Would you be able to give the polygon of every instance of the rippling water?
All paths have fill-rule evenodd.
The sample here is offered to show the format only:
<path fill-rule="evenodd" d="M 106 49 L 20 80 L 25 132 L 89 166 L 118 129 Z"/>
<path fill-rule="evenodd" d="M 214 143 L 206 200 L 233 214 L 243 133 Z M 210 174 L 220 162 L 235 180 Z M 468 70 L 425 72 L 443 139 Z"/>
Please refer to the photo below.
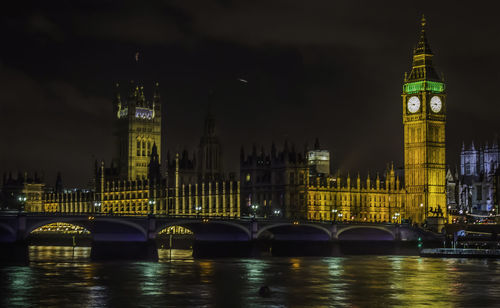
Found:
<path fill-rule="evenodd" d="M 492 307 L 500 303 L 500 264 L 498 260 L 441 259 L 400 256 L 359 256 L 336 258 L 283 258 L 192 260 L 190 251 L 172 250 L 172 261 L 168 250 L 160 250 L 160 263 L 136 262 L 123 262 L 94 263 L 89 261 L 90 247 L 38 247 L 30 247 L 30 266 L 0 266 L 0 304 L 7 307 L 32 307 L 36 306 L 119 307 L 135 306 L 152 307 L 177 307 L 181 306 L 200 307 L 354 307 L 432 306 L 447 307 Z M 258 289 L 265 284 L 271 289 L 271 296 L 266 298 L 259 296 Z"/>

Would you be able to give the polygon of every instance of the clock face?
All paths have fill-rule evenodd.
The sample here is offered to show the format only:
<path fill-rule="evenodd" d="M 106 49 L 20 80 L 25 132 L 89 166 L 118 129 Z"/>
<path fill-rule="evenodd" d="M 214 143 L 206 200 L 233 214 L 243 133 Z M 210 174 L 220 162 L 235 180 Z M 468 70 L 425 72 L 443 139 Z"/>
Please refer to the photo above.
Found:
<path fill-rule="evenodd" d="M 417 96 L 413 96 L 408 100 L 407 107 L 408 105 L 408 110 L 412 113 L 413 113 L 417 112 L 420 108 L 420 101 L 418 97 Z"/>
<path fill-rule="evenodd" d="M 441 111 L 442 106 L 442 102 L 439 96 L 433 96 L 430 101 L 430 105 L 431 109 L 434 113 L 437 113 Z"/>

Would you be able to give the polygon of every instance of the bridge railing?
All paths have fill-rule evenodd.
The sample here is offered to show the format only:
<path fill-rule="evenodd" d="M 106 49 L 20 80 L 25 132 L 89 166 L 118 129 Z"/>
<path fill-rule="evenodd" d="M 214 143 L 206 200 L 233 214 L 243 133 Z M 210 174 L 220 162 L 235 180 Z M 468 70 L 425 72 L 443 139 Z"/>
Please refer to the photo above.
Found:
<path fill-rule="evenodd" d="M 96 213 L 80 212 L 65 213 L 59 212 L 32 212 L 10 211 L 0 211 L 0 216 L 33 216 L 56 217 L 117 217 L 138 218 L 155 217 L 153 218 L 186 219 L 201 220 L 205 219 L 223 221 L 242 221 L 251 222 L 255 221 L 263 223 L 269 222 L 276 223 L 281 223 L 308 224 L 312 223 L 330 225 L 349 225 L 353 224 L 358 225 L 365 225 L 392 226 L 396 225 L 405 226 L 411 226 L 406 223 L 402 224 L 383 222 L 347 221 L 333 221 L 309 219 L 291 219 L 280 217 L 271 217 L 271 218 L 247 216 L 242 216 L 238 217 L 237 215 L 232 216 L 214 215 L 209 216 L 204 214 L 187 214 L 145 214 L 117 213 L 106 213 L 94 212 Z"/>

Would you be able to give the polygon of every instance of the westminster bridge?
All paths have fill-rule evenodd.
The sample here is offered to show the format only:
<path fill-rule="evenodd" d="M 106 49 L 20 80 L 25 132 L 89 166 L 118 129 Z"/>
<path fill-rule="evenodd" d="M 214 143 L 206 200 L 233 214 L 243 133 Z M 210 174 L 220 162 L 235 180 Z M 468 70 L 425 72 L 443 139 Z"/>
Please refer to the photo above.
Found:
<path fill-rule="evenodd" d="M 255 218 L 230 218 L 182 216 L 161 216 L 157 215 L 141 216 L 129 216 L 102 214 L 12 213 L 0 213 L 0 243 L 5 249 L 1 249 L 15 259 L 26 252 L 28 236 L 36 229 L 54 223 L 66 223 L 82 227 L 90 232 L 92 239 L 91 258 L 96 259 L 157 259 L 156 238 L 161 231 L 173 226 L 181 226 L 193 232 L 194 239 L 193 254 L 203 256 L 203 251 L 212 250 L 226 253 L 221 255 L 231 255 L 231 250 L 238 250 L 237 255 L 259 255 L 255 251 L 255 243 L 265 241 L 274 243 L 275 251 L 282 250 L 287 247 L 293 250 L 301 249 L 307 252 L 316 251 L 325 245 L 349 243 L 361 249 L 374 245 L 378 247 L 392 246 L 396 243 L 413 242 L 420 240 L 436 240 L 437 235 L 406 224 L 316 221 L 308 220 L 265 219 Z"/>

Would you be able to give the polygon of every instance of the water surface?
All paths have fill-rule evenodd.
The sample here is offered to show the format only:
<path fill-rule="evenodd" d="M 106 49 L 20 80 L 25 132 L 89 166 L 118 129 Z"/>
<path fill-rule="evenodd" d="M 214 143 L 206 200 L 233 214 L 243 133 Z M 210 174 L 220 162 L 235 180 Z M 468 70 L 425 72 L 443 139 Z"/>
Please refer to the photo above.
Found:
<path fill-rule="evenodd" d="M 89 260 L 90 248 L 78 247 L 74 249 L 70 247 L 40 246 L 30 248 L 30 266 L 0 266 L 0 305 L 8 307 L 65 307 L 69 306 L 88 307 L 178 307 L 182 306 L 195 307 L 388 307 L 410 306 L 415 307 L 493 307 L 500 302 L 500 268 L 498 260 L 476 259 L 444 259 L 401 256 L 364 256 L 342 257 L 192 260 L 190 251 L 172 249 L 172 259 L 168 250 L 160 250 L 160 262 L 117 262 L 95 263 Z M 272 290 L 271 296 L 266 298 L 259 296 L 258 289 L 265 284 Z"/>

